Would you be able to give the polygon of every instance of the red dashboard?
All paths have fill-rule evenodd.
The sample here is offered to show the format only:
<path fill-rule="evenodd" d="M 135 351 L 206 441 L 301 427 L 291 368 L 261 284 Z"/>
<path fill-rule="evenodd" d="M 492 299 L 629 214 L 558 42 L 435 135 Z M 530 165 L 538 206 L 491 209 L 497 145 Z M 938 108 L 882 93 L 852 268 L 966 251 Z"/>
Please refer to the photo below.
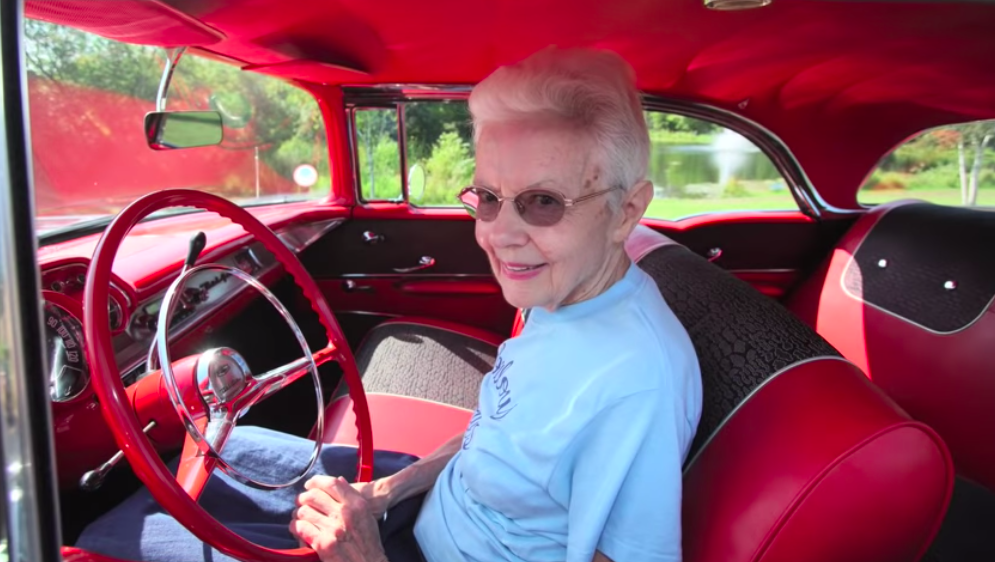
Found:
<path fill-rule="evenodd" d="M 134 399 L 139 419 L 159 418 L 158 400 L 144 399 L 138 391 L 148 389 L 158 395 L 158 386 L 154 381 L 138 384 L 146 375 L 146 362 L 157 326 L 157 314 L 164 291 L 179 272 L 188 253 L 191 236 L 204 231 L 208 242 L 197 263 L 220 263 L 235 266 L 270 286 L 283 275 L 282 266 L 240 227 L 212 213 L 193 213 L 146 222 L 135 228 L 123 244 L 114 265 L 109 306 L 118 369 Z M 89 381 L 89 365 L 84 354 L 82 319 L 82 297 L 89 260 L 99 240 L 99 235 L 91 235 L 39 248 L 39 257 L 44 304 L 44 326 L 49 358 L 53 417 L 60 487 L 77 487 L 81 476 L 110 458 L 117 450 Z M 228 275 L 205 271 L 189 280 L 169 325 L 173 357 L 182 357 L 207 333 L 222 325 L 258 295 Z M 325 233 L 340 225 L 350 212 L 345 208 L 308 202 L 249 210 L 298 253 Z M 149 438 L 166 449 L 178 445 L 183 435 L 180 425 L 161 421 Z"/>

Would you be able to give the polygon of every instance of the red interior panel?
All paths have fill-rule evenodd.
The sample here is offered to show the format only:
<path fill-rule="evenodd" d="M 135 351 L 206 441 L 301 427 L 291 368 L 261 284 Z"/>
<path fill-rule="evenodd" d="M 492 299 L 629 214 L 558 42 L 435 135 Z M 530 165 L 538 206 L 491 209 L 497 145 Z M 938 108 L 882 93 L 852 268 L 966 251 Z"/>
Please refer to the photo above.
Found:
<path fill-rule="evenodd" d="M 911 420 L 866 379 L 856 367 L 842 360 L 828 357 L 795 365 L 760 387 L 722 426 L 684 473 L 684 559 L 690 562 L 786 561 L 917 561 L 935 534 L 948 504 L 954 473 L 944 444 L 929 427 Z"/>
<path fill-rule="evenodd" d="M 830 258 L 789 300 L 789 306 L 868 376 L 914 418 L 927 423 L 939 433 L 950 448 L 959 473 L 995 490 L 995 381 L 991 351 L 995 336 L 995 309 L 991 308 L 969 327 L 953 334 L 941 334 L 927 330 L 858 300 L 844 290 L 842 281 L 845 270 L 860 243 L 883 214 L 900 203 L 876 208 L 857 223 L 833 252 Z"/>
<path fill-rule="evenodd" d="M 339 314 L 351 312 L 373 313 L 388 316 L 413 316 L 434 318 L 463 324 L 498 333 L 508 333 L 516 311 L 504 299 L 496 282 L 486 278 L 470 280 L 456 278 L 428 279 L 410 279 L 397 276 L 384 278 L 340 279 L 327 279 L 319 281 L 319 286 L 332 308 Z"/>
<path fill-rule="evenodd" d="M 371 393 L 366 396 L 373 424 L 375 449 L 407 453 L 420 457 L 428 455 L 449 439 L 465 431 L 472 413 L 468 410 L 440 403 L 403 396 Z M 352 446 L 357 446 L 355 419 L 350 399 L 346 396 L 333 401 L 326 410 L 325 427 L 323 442 Z"/>
<path fill-rule="evenodd" d="M 802 276 L 798 269 L 784 269 L 782 270 L 735 270 L 731 272 L 736 277 L 750 284 L 762 294 L 775 299 L 781 299 L 796 286 Z"/>
<path fill-rule="evenodd" d="M 124 560 L 105 556 L 100 554 L 93 553 L 73 547 L 63 546 L 61 552 L 63 562 L 130 562 Z"/>

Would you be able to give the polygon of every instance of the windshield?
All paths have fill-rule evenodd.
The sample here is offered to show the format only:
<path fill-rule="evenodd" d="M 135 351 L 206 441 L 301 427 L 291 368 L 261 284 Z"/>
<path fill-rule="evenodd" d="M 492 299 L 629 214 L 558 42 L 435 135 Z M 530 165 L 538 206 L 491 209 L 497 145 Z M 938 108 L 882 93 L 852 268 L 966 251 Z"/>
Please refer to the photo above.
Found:
<path fill-rule="evenodd" d="M 144 115 L 155 109 L 155 99 L 166 54 L 164 49 L 116 42 L 70 28 L 28 19 L 25 23 L 29 102 L 38 233 L 67 229 L 113 215 L 141 195 L 165 188 L 190 188 L 216 193 L 244 205 L 291 201 L 328 196 L 330 186 L 327 141 L 319 107 L 312 95 L 278 78 L 242 71 L 234 66 L 188 53 L 179 60 L 168 93 L 166 110 L 212 110 L 221 113 L 225 136 L 219 145 L 179 150 L 156 151 L 147 146 L 143 128 Z"/>

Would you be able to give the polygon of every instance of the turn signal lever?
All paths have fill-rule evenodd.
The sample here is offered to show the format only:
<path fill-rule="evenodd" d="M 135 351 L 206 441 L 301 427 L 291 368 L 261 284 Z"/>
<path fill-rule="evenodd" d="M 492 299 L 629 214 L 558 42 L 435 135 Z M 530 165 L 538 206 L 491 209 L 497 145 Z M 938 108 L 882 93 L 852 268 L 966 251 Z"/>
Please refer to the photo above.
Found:
<path fill-rule="evenodd" d="M 123 451 L 119 450 L 108 460 L 95 469 L 87 472 L 80 478 L 80 488 L 85 491 L 94 491 L 101 487 L 107 475 L 110 471 L 124 456 Z M 142 430 L 146 434 L 156 426 L 156 422 L 152 421 Z"/>

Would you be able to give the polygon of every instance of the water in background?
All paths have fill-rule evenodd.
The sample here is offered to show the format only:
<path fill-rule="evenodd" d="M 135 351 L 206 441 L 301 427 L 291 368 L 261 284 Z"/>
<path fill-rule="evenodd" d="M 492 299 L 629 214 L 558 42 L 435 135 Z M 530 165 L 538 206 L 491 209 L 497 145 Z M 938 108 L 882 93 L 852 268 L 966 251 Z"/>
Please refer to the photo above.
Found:
<path fill-rule="evenodd" d="M 779 173 L 767 156 L 760 151 L 749 141 L 736 133 L 726 130 L 707 145 L 675 145 L 652 142 L 648 175 L 657 188 L 657 195 L 661 197 L 718 197 L 729 194 L 730 187 L 735 186 L 752 191 L 777 191 L 784 188 L 784 183 Z"/>

